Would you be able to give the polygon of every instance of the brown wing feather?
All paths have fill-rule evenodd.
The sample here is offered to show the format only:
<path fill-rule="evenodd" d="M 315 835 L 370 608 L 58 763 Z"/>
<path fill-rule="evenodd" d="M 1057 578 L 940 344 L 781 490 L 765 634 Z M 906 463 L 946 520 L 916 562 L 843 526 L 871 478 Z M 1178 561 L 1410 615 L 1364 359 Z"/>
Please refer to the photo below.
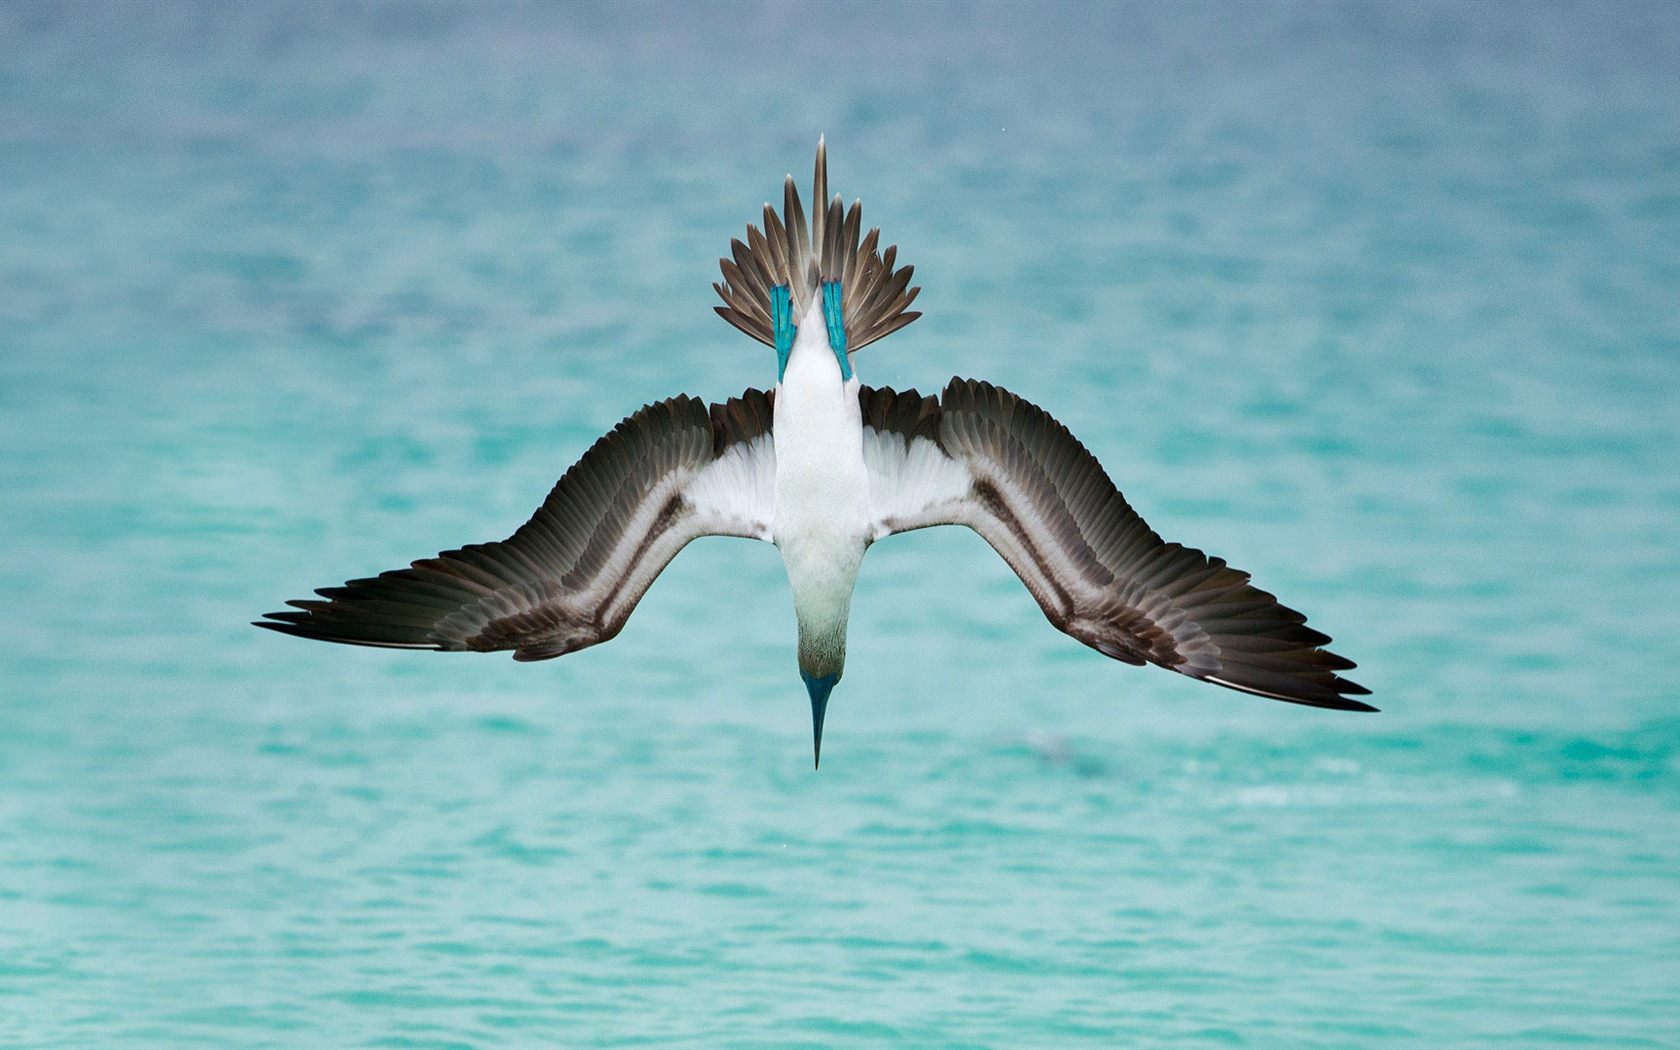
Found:
<path fill-rule="evenodd" d="M 1008 391 L 983 382 L 953 379 L 939 401 L 936 442 L 954 470 L 966 474 L 967 490 L 952 498 L 947 477 L 942 492 L 923 506 L 887 508 L 892 532 L 944 523 L 967 524 L 981 534 L 1017 572 L 1054 626 L 1110 657 L 1135 665 L 1149 662 L 1217 684 L 1290 702 L 1350 710 L 1375 710 L 1348 697 L 1369 691 L 1337 674 L 1356 665 L 1323 648 L 1331 639 L 1304 624 L 1306 618 L 1250 584 L 1248 575 L 1201 551 L 1164 541 L 1133 510 L 1092 455 L 1056 419 Z M 918 395 L 866 390 L 862 396 L 866 428 L 891 431 L 913 442 L 930 431 L 928 400 Z"/>
<path fill-rule="evenodd" d="M 560 480 L 530 520 L 505 541 L 467 546 L 373 577 L 317 591 L 321 598 L 288 602 L 294 609 L 271 613 L 256 625 L 303 637 L 360 645 L 457 651 L 514 650 L 516 660 L 546 659 L 608 640 L 619 632 L 646 588 L 682 546 L 700 534 L 763 535 L 762 524 L 694 501 L 685 487 L 723 457 L 769 446 L 770 395 L 750 390 L 742 397 L 713 407 L 687 396 L 644 407 L 598 441 Z"/>

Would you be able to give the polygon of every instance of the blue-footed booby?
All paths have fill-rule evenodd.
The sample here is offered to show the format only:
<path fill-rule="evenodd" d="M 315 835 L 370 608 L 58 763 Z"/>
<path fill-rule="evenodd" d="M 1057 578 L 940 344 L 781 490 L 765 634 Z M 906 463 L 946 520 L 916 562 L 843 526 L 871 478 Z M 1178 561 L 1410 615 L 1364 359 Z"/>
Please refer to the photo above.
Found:
<path fill-rule="evenodd" d="M 529 521 L 505 541 L 469 545 L 293 602 L 256 625 L 307 638 L 361 645 L 447 651 L 511 651 L 517 661 L 560 656 L 614 638 L 657 575 L 692 539 L 713 534 L 770 541 L 781 553 L 795 601 L 798 669 L 811 701 L 814 759 L 819 762 L 826 703 L 844 670 L 850 600 L 862 560 L 872 543 L 894 534 L 937 525 L 968 525 L 1012 567 L 1055 627 L 1111 658 L 1137 666 L 1148 662 L 1200 680 L 1274 699 L 1326 708 L 1375 711 L 1352 697 L 1369 691 L 1337 674 L 1356 665 L 1324 648 L 1330 639 L 1221 559 L 1162 539 L 1134 511 L 1090 452 L 1057 419 L 1013 393 L 983 381 L 953 378 L 939 397 L 862 385 L 852 363 L 858 350 L 914 321 L 912 267 L 896 265 L 897 246 L 879 249 L 879 229 L 861 232 L 861 205 L 828 198 L 826 148 L 818 141 L 810 222 L 789 175 L 781 215 L 769 205 L 721 263 L 720 316 L 777 353 L 777 384 L 715 405 L 684 395 L 643 407 L 604 436 L 561 478 Z"/>

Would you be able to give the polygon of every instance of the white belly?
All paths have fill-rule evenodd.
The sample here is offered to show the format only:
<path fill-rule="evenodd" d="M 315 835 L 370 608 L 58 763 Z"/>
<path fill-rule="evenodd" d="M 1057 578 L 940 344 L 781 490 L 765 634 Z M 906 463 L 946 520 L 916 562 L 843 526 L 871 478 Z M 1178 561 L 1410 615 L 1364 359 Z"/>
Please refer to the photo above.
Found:
<path fill-rule="evenodd" d="M 812 310 L 801 325 L 774 403 L 773 437 L 776 453 L 775 511 L 772 533 L 786 567 L 800 624 L 802 653 L 809 645 L 843 661 L 845 627 L 850 597 L 871 531 L 857 379 L 842 381 L 838 363 L 828 346 L 819 308 Z"/>

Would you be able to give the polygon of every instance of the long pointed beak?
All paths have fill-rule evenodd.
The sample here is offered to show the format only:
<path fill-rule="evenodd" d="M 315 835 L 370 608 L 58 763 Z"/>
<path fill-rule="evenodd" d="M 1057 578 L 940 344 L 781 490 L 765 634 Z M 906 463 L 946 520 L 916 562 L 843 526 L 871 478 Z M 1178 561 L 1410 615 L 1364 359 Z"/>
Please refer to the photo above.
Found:
<path fill-rule="evenodd" d="M 802 671 L 801 676 L 807 688 L 811 703 L 813 727 L 814 761 L 814 768 L 820 768 L 820 756 L 822 733 L 826 708 L 831 692 L 840 677 L 838 673 L 820 677 L 814 677 Z"/>

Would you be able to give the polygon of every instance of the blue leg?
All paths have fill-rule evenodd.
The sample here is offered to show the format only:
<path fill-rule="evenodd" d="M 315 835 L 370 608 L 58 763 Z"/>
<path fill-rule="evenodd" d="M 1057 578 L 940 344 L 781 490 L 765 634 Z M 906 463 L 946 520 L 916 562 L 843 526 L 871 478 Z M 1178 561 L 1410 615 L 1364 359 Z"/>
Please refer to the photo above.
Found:
<path fill-rule="evenodd" d="M 778 383 L 784 377 L 797 328 L 792 321 L 792 306 L 789 286 L 778 285 L 771 288 L 771 311 L 776 352 L 778 357 Z"/>
<path fill-rule="evenodd" d="M 838 360 L 843 379 L 849 380 L 853 375 L 849 363 L 843 313 L 842 287 L 839 281 L 830 281 L 822 284 L 824 314 L 830 345 Z"/>

